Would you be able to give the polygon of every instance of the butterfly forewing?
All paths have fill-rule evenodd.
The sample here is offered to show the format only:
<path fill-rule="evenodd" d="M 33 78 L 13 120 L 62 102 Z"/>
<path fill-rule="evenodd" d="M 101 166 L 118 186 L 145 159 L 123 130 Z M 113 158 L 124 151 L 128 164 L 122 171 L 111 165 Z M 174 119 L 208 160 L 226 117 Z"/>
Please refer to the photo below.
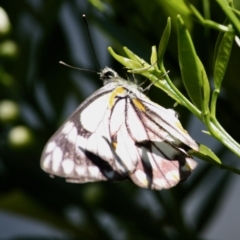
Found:
<path fill-rule="evenodd" d="M 114 180 L 123 178 L 124 176 L 117 173 L 114 169 L 119 170 L 115 166 L 115 160 L 106 139 L 110 141 L 110 137 L 108 129 L 108 122 L 110 111 L 105 103 L 110 95 L 106 90 L 103 95 L 103 89 L 101 89 L 91 96 L 82 104 L 53 136 L 47 144 L 43 152 L 41 162 L 41 167 L 47 172 L 51 174 L 67 178 L 72 181 L 78 182 L 82 182 L 106 180 L 113 178 Z M 96 102 L 96 99 L 101 101 Z M 109 89 L 111 86 L 107 86 Z"/>
<path fill-rule="evenodd" d="M 195 162 L 187 153 L 188 149 L 198 150 L 198 146 L 195 142 L 182 127 L 178 119 L 173 112 L 154 103 L 145 96 L 136 85 L 120 78 L 113 70 L 106 68 L 101 72 L 101 77 L 104 81 L 105 86 L 101 88 L 81 104 L 78 108 L 48 142 L 43 152 L 41 162 L 41 167 L 47 172 L 51 174 L 66 178 L 70 181 L 81 183 L 93 181 L 118 180 L 128 178 L 141 187 L 153 189 L 160 189 L 169 188 L 174 186 L 181 181 L 185 180 L 196 166 Z"/>

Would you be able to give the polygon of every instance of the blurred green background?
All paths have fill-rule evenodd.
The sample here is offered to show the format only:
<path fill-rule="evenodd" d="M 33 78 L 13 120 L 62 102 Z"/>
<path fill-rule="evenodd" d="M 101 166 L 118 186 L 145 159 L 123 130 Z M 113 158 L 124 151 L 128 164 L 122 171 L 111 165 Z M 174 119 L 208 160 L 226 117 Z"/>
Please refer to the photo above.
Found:
<path fill-rule="evenodd" d="M 10 236 L 14 239 L 44 239 L 117 239 L 226 239 L 225 236 L 232 236 L 228 239 L 238 239 L 240 231 L 236 224 L 239 220 L 239 207 L 234 205 L 231 197 L 240 197 L 239 187 L 234 187 L 239 180 L 231 173 L 216 168 L 199 160 L 199 165 L 188 181 L 170 190 L 156 191 L 141 189 L 127 181 L 119 183 L 93 183 L 81 185 L 70 184 L 59 178 L 52 179 L 40 169 L 40 156 L 45 143 L 75 108 L 88 96 L 102 85 L 97 74 L 74 70 L 58 64 L 60 60 L 81 68 L 99 71 L 93 56 L 82 17 L 86 13 L 97 56 L 102 68 L 106 65 L 116 70 L 122 77 L 126 78 L 126 70 L 108 54 L 107 48 L 110 44 L 117 53 L 122 53 L 122 46 L 126 46 L 148 62 L 152 45 L 158 45 L 168 17 L 172 17 L 172 32 L 165 59 L 165 66 L 175 84 L 184 92 L 178 65 L 176 28 L 176 15 L 181 14 L 189 29 L 197 51 L 211 80 L 213 65 L 213 53 L 218 31 L 205 28 L 194 21 L 182 0 L 123 1 L 71 0 L 21 0 L 17 1 L 2 0 L 0 4 L 7 14 L 10 22 L 9 29 L 1 30 L 0 37 L 0 239 Z M 218 119 L 229 133 L 240 143 L 240 80 L 240 49 L 234 44 L 232 54 L 223 84 L 223 89 L 218 102 Z M 212 148 L 225 163 L 237 166 L 239 160 L 215 141 L 201 132 L 205 128 L 182 107 L 178 106 L 175 110 L 179 112 L 181 121 L 195 139 Z M 225 16 L 215 1 L 201 0 L 194 0 L 190 2 L 206 17 L 220 23 L 224 22 Z M 165 107 L 172 107 L 174 103 L 166 94 L 152 87 L 148 95 L 152 99 Z M 234 0 L 235 7 L 240 10 L 240 0 Z M 216 231 L 210 231 L 215 227 Z"/>

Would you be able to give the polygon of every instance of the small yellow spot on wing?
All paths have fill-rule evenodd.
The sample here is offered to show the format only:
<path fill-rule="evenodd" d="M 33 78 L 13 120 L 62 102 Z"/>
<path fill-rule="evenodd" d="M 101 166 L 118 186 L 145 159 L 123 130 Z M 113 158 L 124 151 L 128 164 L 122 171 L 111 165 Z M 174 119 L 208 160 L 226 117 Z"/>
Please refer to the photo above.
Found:
<path fill-rule="evenodd" d="M 177 120 L 176 125 L 182 132 L 186 133 L 188 132 L 184 129 L 179 121 L 178 122 Z"/>
<path fill-rule="evenodd" d="M 112 145 L 115 150 L 116 150 L 117 146 L 117 142 L 112 142 Z"/>
<path fill-rule="evenodd" d="M 172 173 L 174 179 L 178 181 L 180 180 L 179 175 L 180 174 Z"/>
<path fill-rule="evenodd" d="M 192 169 L 188 163 L 186 162 L 184 166 L 183 166 L 180 168 L 184 171 L 191 171 Z"/>
<path fill-rule="evenodd" d="M 132 100 L 134 104 L 138 109 L 139 110 L 143 112 L 145 112 L 145 110 L 146 110 L 144 105 L 143 105 L 141 101 L 136 98 L 133 98 Z"/>
<path fill-rule="evenodd" d="M 114 103 L 115 97 L 122 94 L 126 91 L 123 87 L 117 87 L 112 93 L 110 96 L 109 101 L 109 108 L 111 109 L 113 107 Z"/>
<path fill-rule="evenodd" d="M 142 170 L 137 170 L 135 174 L 136 176 L 136 177 L 143 187 L 148 187 L 149 183 L 146 175 Z"/>

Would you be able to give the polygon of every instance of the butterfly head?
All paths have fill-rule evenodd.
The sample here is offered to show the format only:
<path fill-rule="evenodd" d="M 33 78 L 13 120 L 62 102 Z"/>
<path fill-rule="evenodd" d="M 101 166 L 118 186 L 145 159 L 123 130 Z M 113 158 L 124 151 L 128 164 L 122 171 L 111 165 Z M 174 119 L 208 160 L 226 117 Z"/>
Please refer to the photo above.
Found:
<path fill-rule="evenodd" d="M 100 79 L 103 80 L 104 84 L 104 85 L 112 81 L 116 81 L 121 78 L 120 77 L 113 69 L 112 69 L 108 67 L 105 67 L 100 73 Z"/>

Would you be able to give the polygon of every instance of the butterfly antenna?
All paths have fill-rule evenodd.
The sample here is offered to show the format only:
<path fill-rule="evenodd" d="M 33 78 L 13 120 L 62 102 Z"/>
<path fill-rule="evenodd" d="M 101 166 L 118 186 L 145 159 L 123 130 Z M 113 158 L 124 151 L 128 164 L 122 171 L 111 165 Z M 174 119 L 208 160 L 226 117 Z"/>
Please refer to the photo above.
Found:
<path fill-rule="evenodd" d="M 95 49 L 94 48 L 91 36 L 88 25 L 87 20 L 87 18 L 85 14 L 82 15 L 82 16 L 84 20 L 86 26 L 87 32 L 88 37 L 89 39 L 92 51 L 93 54 L 96 62 L 99 68 L 100 70 L 101 68 L 101 67 L 97 58 Z"/>
<path fill-rule="evenodd" d="M 97 72 L 92 70 L 81 68 L 75 67 L 67 64 L 61 61 L 59 61 L 59 63 L 65 66 L 70 68 L 79 70 L 88 72 L 99 73 Z"/>

